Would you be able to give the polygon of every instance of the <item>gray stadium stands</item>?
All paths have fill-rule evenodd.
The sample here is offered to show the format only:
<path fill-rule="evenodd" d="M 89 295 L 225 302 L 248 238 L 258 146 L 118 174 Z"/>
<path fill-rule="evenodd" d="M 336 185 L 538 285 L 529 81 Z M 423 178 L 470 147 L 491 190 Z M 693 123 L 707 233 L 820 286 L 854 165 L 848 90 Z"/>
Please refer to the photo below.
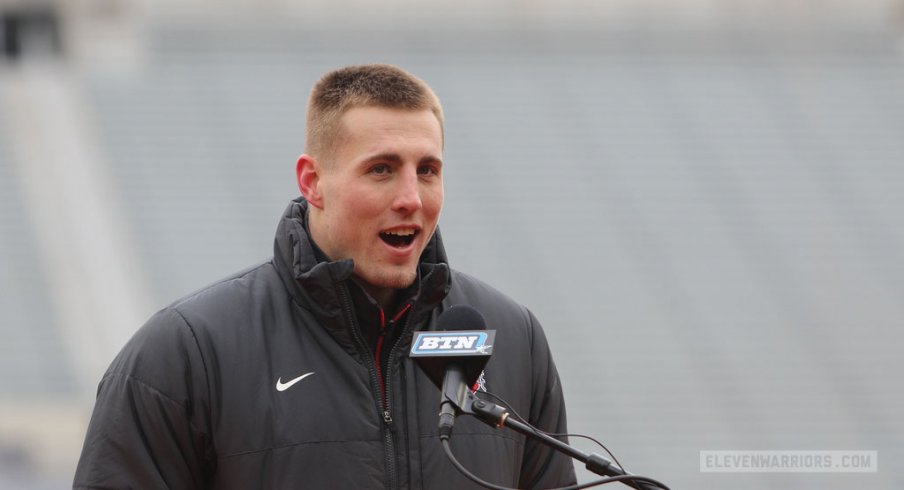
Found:
<path fill-rule="evenodd" d="M 52 278 L 52 272 L 44 270 L 38 256 L 40 244 L 36 242 L 29 218 L 29 205 L 21 187 L 10 140 L 16 136 L 15 128 L 0 116 L 0 254 L 3 258 L 0 264 L 0 309 L 3 313 L 2 336 L 0 343 L 0 391 L 4 398 L 24 395 L 51 394 L 64 397 L 74 395 L 75 386 L 69 372 L 69 353 L 65 351 L 60 341 L 59 329 L 66 325 L 55 317 L 46 281 Z M 0 114 L 4 110 L 0 104 Z"/>
<path fill-rule="evenodd" d="M 441 225 L 453 267 L 476 274 L 532 308 L 545 325 L 566 389 L 571 430 L 602 439 L 631 471 L 663 480 L 676 488 L 899 488 L 904 479 L 892 466 L 904 456 L 900 348 L 904 290 L 904 97 L 904 60 L 893 33 L 870 30 L 689 32 L 679 31 L 570 32 L 564 31 L 325 31 L 247 26 L 242 32 L 157 25 L 152 32 L 148 62 L 140 71 L 86 73 L 84 83 L 115 186 L 157 307 L 270 254 L 273 228 L 286 202 L 295 196 L 294 161 L 302 149 L 305 97 L 313 81 L 326 69 L 356 62 L 396 62 L 428 80 L 442 98 L 446 113 L 446 204 Z M 49 276 L 39 273 L 24 207 L 4 147 L 14 129 L 0 126 L 1 253 L 0 308 L 5 311 L 0 378 L 2 397 L 33 389 L 46 375 L 64 369 L 66 355 L 52 337 L 66 323 L 41 303 Z M 880 472 L 866 474 L 701 474 L 698 452 L 718 449 L 866 449 L 880 452 Z"/>

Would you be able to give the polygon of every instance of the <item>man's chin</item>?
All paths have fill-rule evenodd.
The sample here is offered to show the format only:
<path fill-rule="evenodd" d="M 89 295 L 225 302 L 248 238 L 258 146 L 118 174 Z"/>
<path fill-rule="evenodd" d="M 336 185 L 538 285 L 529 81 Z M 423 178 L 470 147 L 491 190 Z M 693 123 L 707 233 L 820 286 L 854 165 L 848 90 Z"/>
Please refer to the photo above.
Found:
<path fill-rule="evenodd" d="M 399 290 L 407 288 L 413 284 L 417 277 L 416 270 L 410 271 L 374 271 L 368 275 L 367 271 L 363 274 L 357 274 L 358 278 L 369 286 L 375 288 L 382 289 Z"/>

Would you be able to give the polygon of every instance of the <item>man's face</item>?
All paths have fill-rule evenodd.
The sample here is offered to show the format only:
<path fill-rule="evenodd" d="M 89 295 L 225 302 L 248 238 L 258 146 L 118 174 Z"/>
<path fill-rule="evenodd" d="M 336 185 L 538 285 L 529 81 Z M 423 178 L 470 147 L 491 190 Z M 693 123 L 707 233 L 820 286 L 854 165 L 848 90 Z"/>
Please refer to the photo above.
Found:
<path fill-rule="evenodd" d="M 439 122 L 430 110 L 413 111 L 375 107 L 360 107 L 348 110 L 341 118 L 338 142 L 330 160 L 319 166 L 316 188 L 320 198 L 313 204 L 317 209 L 311 216 L 311 231 L 318 246 L 333 260 L 352 258 L 355 264 L 355 274 L 370 286 L 379 290 L 406 288 L 416 279 L 419 257 L 435 231 L 443 203 L 442 158 L 442 136 Z"/>

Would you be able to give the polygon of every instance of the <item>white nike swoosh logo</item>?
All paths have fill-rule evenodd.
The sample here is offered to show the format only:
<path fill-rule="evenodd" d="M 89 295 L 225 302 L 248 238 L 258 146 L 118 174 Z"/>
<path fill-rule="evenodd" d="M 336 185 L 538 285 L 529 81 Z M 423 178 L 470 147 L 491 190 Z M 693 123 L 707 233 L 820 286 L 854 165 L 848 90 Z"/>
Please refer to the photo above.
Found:
<path fill-rule="evenodd" d="M 281 376 L 277 381 L 276 386 L 276 390 L 281 392 L 284 391 L 298 382 L 311 375 L 315 374 L 314 372 L 310 372 L 302 375 L 291 380 L 285 383 L 281 383 Z"/>

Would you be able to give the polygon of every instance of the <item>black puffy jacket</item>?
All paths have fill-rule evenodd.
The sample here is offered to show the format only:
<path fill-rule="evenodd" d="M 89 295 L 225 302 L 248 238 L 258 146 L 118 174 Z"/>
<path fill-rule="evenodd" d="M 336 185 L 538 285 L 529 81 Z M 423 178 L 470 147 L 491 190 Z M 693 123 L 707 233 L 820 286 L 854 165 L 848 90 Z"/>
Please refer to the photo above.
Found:
<path fill-rule="evenodd" d="M 353 269 L 351 261 L 317 262 L 303 222 L 306 203 L 301 198 L 291 203 L 278 227 L 273 260 L 207 287 L 158 312 L 128 341 L 99 384 L 96 404 L 74 480 L 74 488 L 192 489 L 399 488 L 477 488 L 448 462 L 437 435 L 439 391 L 407 356 L 412 331 L 429 329 L 439 312 L 453 304 L 466 303 L 480 311 L 496 334 L 494 353 L 484 371 L 485 389 L 502 397 L 533 425 L 550 432 L 566 432 L 565 411 L 560 384 L 542 329 L 530 311 L 475 278 L 448 268 L 438 233 L 420 259 L 419 284 L 393 345 L 386 345 L 386 367 L 379 371 L 370 346 L 359 330 L 347 284 Z M 510 431 L 491 428 L 470 417 L 459 417 L 451 442 L 454 454 L 474 474 L 499 485 L 523 488 L 552 488 L 576 481 L 571 461 Z"/>

